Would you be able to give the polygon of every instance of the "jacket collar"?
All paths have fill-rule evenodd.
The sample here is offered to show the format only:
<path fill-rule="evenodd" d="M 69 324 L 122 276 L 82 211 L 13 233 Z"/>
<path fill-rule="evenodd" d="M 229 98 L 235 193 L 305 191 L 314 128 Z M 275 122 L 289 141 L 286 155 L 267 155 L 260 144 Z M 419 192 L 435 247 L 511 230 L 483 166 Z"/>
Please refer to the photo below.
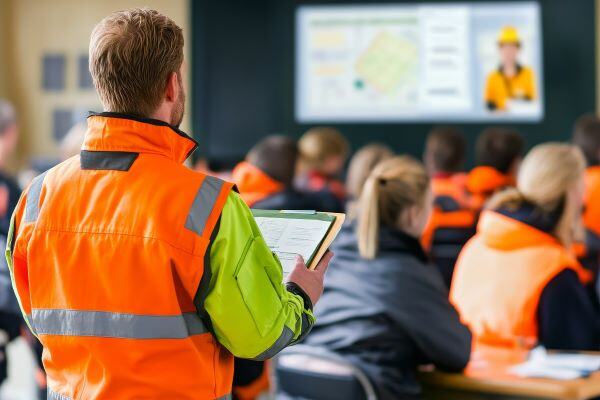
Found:
<path fill-rule="evenodd" d="M 600 165 L 592 165 L 587 168 L 585 173 L 586 177 L 586 179 L 596 179 L 600 180 Z"/>
<path fill-rule="evenodd" d="M 406 253 L 416 258 L 423 263 L 428 263 L 428 258 L 423 249 L 419 240 L 397 229 L 382 225 L 379 230 L 378 247 L 378 256 L 384 252 L 389 253 Z M 338 248 L 343 248 L 358 253 L 358 249 L 357 236 L 356 232 L 358 224 L 356 220 L 351 220 L 345 223 L 340 234 L 336 240 L 336 244 Z"/>
<path fill-rule="evenodd" d="M 286 188 L 284 184 L 272 178 L 257 167 L 247 161 L 243 161 L 234 168 L 232 175 L 233 180 L 237 185 L 240 191 L 242 198 L 250 205 L 260 201 L 273 194 L 283 191 Z"/>
<path fill-rule="evenodd" d="M 467 187 L 470 192 L 476 194 L 490 194 L 504 187 L 513 186 L 515 185 L 515 180 L 513 176 L 506 174 L 504 174 L 492 167 L 488 166 L 478 166 L 471 171 L 468 175 L 467 182 Z"/>
<path fill-rule="evenodd" d="M 162 121 L 123 114 L 110 112 L 96 113 L 91 112 L 88 117 L 88 127 L 82 149 L 90 151 L 126 151 L 144 153 L 159 154 L 167 157 L 178 163 L 182 163 L 198 148 L 198 143 L 193 139 L 180 130 Z"/>
<path fill-rule="evenodd" d="M 428 258 L 424 251 L 420 241 L 416 238 L 400 230 L 386 226 L 381 226 L 379 234 L 379 251 L 400 251 L 408 253 L 417 258 L 424 263 L 428 263 Z"/>
<path fill-rule="evenodd" d="M 448 197 L 454 200 L 462 206 L 466 207 L 468 202 L 466 190 L 466 183 L 467 175 L 461 172 L 455 173 L 444 175 L 440 175 L 438 172 L 431 180 L 431 189 L 434 197 Z"/>
<path fill-rule="evenodd" d="M 515 76 L 519 75 L 523 68 L 523 67 L 520 63 L 516 63 L 516 72 Z M 503 66 L 501 63 L 498 67 L 497 71 L 504 76 L 504 71 Z"/>
<path fill-rule="evenodd" d="M 508 215 L 495 211 L 483 211 L 479 221 L 477 235 L 489 246 L 501 250 L 514 250 L 529 247 L 543 245 L 560 245 L 560 242 L 550 233 L 537 228 L 526 222 L 519 220 L 516 215 Z"/>

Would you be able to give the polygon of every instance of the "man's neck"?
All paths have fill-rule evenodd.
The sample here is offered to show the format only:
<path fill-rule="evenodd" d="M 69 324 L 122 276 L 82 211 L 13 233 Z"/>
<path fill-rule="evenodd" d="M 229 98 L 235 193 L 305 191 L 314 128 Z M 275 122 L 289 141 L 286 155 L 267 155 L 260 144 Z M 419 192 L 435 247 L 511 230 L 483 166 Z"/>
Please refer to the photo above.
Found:
<path fill-rule="evenodd" d="M 171 117 L 171 110 L 168 110 L 163 106 L 162 105 L 158 107 L 156 111 L 149 116 L 149 118 L 165 122 L 166 123 L 171 125 L 172 124 Z"/>

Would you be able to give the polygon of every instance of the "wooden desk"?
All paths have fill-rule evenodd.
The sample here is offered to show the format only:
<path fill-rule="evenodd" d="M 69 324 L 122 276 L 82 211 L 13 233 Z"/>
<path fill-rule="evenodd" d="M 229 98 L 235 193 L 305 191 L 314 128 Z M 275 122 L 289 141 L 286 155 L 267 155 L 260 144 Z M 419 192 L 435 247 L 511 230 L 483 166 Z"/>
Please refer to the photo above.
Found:
<path fill-rule="evenodd" d="M 518 399 L 562 399 L 573 400 L 588 399 L 600 396 L 600 372 L 596 372 L 588 378 L 564 381 L 532 378 L 520 378 L 507 372 L 509 368 L 524 361 L 527 355 L 527 351 L 482 348 L 474 351 L 471 361 L 463 373 L 446 373 L 429 369 L 424 369 L 419 372 L 419 379 L 423 386 L 425 399 L 442 399 L 446 400 L 457 399 L 513 398 Z"/>

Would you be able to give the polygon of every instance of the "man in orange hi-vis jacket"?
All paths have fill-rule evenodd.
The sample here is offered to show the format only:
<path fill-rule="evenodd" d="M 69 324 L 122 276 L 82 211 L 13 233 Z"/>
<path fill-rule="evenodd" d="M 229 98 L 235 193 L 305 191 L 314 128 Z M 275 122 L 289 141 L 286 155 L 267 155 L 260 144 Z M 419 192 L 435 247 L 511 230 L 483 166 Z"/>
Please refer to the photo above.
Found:
<path fill-rule="evenodd" d="M 14 284 L 26 322 L 45 348 L 43 357 L 50 399 L 228 399 L 231 395 L 233 356 L 264 361 L 305 336 L 315 321 L 311 310 L 322 292 L 323 275 L 331 255 L 326 256 L 314 272 L 307 269 L 300 258 L 284 284 L 281 264 L 267 247 L 249 210 L 230 183 L 187 169 L 182 163 L 198 147 L 196 142 L 178 129 L 184 112 L 183 65 L 183 37 L 181 29 L 170 19 L 150 9 L 133 9 L 109 15 L 94 28 L 90 44 L 90 71 L 105 112 L 90 115 L 82 152 L 34 179 L 20 200 L 12 220 L 6 252 Z"/>

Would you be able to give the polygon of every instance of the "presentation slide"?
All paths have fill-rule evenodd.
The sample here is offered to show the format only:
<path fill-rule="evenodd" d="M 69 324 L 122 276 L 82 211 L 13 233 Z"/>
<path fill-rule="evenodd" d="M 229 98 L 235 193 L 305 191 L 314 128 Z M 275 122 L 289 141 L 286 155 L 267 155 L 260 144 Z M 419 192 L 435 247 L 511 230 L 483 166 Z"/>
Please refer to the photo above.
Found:
<path fill-rule="evenodd" d="M 296 14 L 295 114 L 298 121 L 304 123 L 327 122 L 417 122 L 454 121 L 458 122 L 513 121 L 540 121 L 544 116 L 543 87 L 542 42 L 540 24 L 540 5 L 536 2 L 503 2 L 499 3 L 406 3 L 390 5 L 311 5 L 298 7 Z"/>

